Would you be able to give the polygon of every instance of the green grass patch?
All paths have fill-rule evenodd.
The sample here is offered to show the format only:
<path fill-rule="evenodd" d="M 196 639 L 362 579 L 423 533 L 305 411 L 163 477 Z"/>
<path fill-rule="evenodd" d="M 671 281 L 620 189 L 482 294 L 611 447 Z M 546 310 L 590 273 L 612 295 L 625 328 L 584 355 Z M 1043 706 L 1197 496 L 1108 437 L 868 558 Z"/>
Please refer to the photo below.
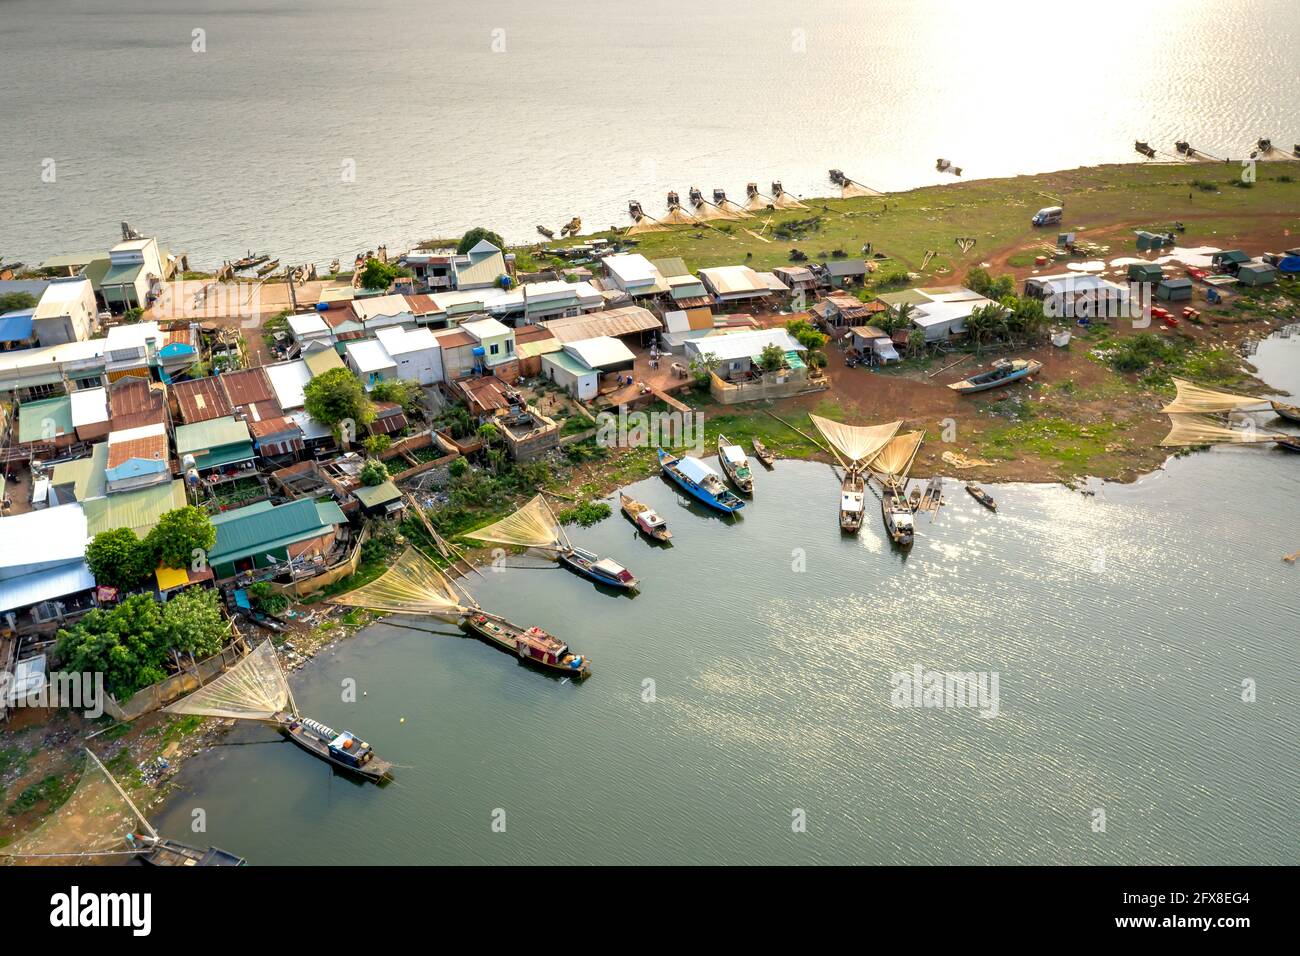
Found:
<path fill-rule="evenodd" d="M 988 434 L 985 449 L 1004 458 L 1015 459 L 1029 454 L 1045 460 L 1056 461 L 1072 469 L 1085 472 L 1093 459 L 1105 453 L 1108 444 L 1113 441 L 1117 428 L 1111 422 L 1084 425 L 1057 418 L 1037 418 L 996 428 Z"/>

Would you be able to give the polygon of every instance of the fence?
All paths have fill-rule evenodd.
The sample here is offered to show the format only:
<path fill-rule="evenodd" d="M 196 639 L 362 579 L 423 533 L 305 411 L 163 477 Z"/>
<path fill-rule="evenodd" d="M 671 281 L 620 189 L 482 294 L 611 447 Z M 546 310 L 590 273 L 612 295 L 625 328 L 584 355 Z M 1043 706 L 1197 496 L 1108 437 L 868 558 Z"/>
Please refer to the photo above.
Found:
<path fill-rule="evenodd" d="M 159 709 L 210 681 L 243 658 L 247 652 L 243 639 L 237 636 L 236 640 L 222 649 L 219 653 L 200 662 L 189 670 L 183 671 L 139 691 L 122 704 L 108 694 L 104 708 L 105 712 L 119 721 L 129 721 Z"/>
<path fill-rule="evenodd" d="M 320 573 L 285 584 L 273 584 L 274 589 L 279 593 L 291 598 L 300 598 L 315 592 L 355 573 L 360 563 L 363 546 L 370 536 L 371 529 L 368 523 L 358 536 L 354 547 L 348 557 Z"/>

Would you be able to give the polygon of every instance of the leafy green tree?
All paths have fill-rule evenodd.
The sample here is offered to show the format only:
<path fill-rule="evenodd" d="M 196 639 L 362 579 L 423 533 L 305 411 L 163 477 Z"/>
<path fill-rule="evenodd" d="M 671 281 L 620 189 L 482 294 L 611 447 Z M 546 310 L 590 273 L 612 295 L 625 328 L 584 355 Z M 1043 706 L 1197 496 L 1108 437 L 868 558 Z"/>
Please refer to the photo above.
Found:
<path fill-rule="evenodd" d="M 32 308 L 36 306 L 38 302 L 37 298 L 28 292 L 18 291 L 0 294 L 0 314 L 12 311 Z"/>
<path fill-rule="evenodd" d="M 993 286 L 993 281 L 989 272 L 981 267 L 974 267 L 968 273 L 966 279 L 966 287 L 983 296 L 987 297 Z"/>
<path fill-rule="evenodd" d="M 479 426 L 477 434 L 487 445 L 491 445 L 497 441 L 500 437 L 500 432 L 497 426 L 489 421 Z"/>
<path fill-rule="evenodd" d="M 164 514 L 145 540 L 155 566 L 159 563 L 168 568 L 183 569 L 191 567 L 197 556 L 194 552 L 201 552 L 206 562 L 206 554 L 212 550 L 216 541 L 216 531 L 206 511 L 195 506 L 186 506 Z"/>
<path fill-rule="evenodd" d="M 391 263 L 387 263 L 375 258 L 368 258 L 360 275 L 360 283 L 366 290 L 387 290 L 396 278 L 411 275 L 409 270 Z"/>
<path fill-rule="evenodd" d="M 391 445 L 391 440 L 387 435 L 381 434 L 368 436 L 362 444 L 368 455 L 375 458 L 379 458 Z"/>
<path fill-rule="evenodd" d="M 358 427 L 373 420 L 375 411 L 360 381 L 346 368 L 335 368 L 311 380 L 304 388 L 305 408 L 313 419 L 333 429 L 345 420 L 350 420 Z"/>
<path fill-rule="evenodd" d="M 389 480 L 389 474 L 386 466 L 380 461 L 372 459 L 365 462 L 361 469 L 359 477 L 364 486 L 374 486 L 379 485 Z"/>
<path fill-rule="evenodd" d="M 163 605 L 163 622 L 168 634 L 169 648 L 201 658 L 209 657 L 220 650 L 227 632 L 227 624 L 220 610 L 218 595 L 215 590 L 191 586 L 174 596 Z"/>
<path fill-rule="evenodd" d="M 808 350 L 812 352 L 818 351 L 825 346 L 828 340 L 827 335 L 819 330 L 805 319 L 787 321 L 786 330 L 802 345 Z"/>
<path fill-rule="evenodd" d="M 423 396 L 420 386 L 414 382 L 402 379 L 385 379 L 376 383 L 369 394 L 373 401 L 391 402 L 400 405 L 407 411 L 415 411 L 420 408 Z"/>
<path fill-rule="evenodd" d="M 458 254 L 464 255 L 481 241 L 485 239 L 499 249 L 504 250 L 505 244 L 500 235 L 484 227 L 475 227 L 466 232 L 462 237 L 457 248 Z"/>
<path fill-rule="evenodd" d="M 449 474 L 454 478 L 462 477 L 468 470 L 469 466 L 464 458 L 457 458 L 452 461 L 448 467 Z"/>
<path fill-rule="evenodd" d="M 766 372 L 775 372 L 784 367 L 786 359 L 784 352 L 776 343 L 768 343 L 763 349 L 759 357 L 759 367 Z"/>
<path fill-rule="evenodd" d="M 58 633 L 57 653 L 67 671 L 103 673 L 106 688 L 121 700 L 139 690 L 166 677 L 164 666 L 169 651 L 171 635 L 164 621 L 162 609 L 150 594 L 132 595 L 112 610 L 92 609 L 70 629 L 61 629 Z"/>
<path fill-rule="evenodd" d="M 110 586 L 126 591 L 139 586 L 153 569 L 151 549 L 144 544 L 130 528 L 116 528 L 97 534 L 87 546 L 86 559 L 91 572 L 98 584 Z"/>

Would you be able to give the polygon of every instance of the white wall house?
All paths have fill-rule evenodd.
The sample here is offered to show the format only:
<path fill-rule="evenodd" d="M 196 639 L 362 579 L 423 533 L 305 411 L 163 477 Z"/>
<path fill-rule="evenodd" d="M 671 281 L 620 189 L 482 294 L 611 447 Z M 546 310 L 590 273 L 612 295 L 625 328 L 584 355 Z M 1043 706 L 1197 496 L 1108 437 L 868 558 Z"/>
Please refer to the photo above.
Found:
<path fill-rule="evenodd" d="M 607 272 L 609 282 L 632 297 L 655 295 L 669 292 L 670 288 L 667 282 L 656 267 L 642 254 L 628 254 L 607 256 L 602 260 Z"/>
<path fill-rule="evenodd" d="M 395 364 L 397 377 L 423 385 L 432 385 L 440 380 L 442 367 L 439 345 L 428 328 L 409 330 L 398 328 L 380 329 L 376 334 L 377 339 Z"/>
<path fill-rule="evenodd" d="M 461 323 L 460 328 L 474 338 L 482 349 L 482 354 L 478 356 L 485 367 L 490 368 L 515 359 L 515 347 L 514 330 L 493 318 Z"/>
<path fill-rule="evenodd" d="M 51 281 L 42 294 L 32 317 L 33 331 L 41 347 L 88 340 L 95 330 L 97 309 L 93 288 L 89 280 L 82 277 L 56 279 Z"/>
<path fill-rule="evenodd" d="M 146 307 L 151 289 L 162 282 L 165 274 L 161 255 L 156 238 L 140 238 L 117 243 L 109 252 L 110 264 L 108 270 L 100 282 L 100 291 L 111 311 L 120 312 L 136 307 Z"/>

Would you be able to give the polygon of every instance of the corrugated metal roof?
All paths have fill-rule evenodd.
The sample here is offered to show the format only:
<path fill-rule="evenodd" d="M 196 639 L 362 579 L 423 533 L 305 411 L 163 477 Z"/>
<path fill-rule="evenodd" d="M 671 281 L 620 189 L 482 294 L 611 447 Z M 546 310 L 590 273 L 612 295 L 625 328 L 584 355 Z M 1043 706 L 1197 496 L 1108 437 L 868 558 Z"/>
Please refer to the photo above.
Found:
<path fill-rule="evenodd" d="M 276 393 L 264 368 L 256 367 L 249 369 L 222 373 L 219 378 L 232 409 L 259 402 L 276 401 Z"/>
<path fill-rule="evenodd" d="M 181 479 L 176 480 L 133 491 L 117 493 L 85 502 L 84 506 L 87 522 L 87 530 L 90 536 L 119 527 L 131 528 L 138 535 L 143 536 L 155 526 L 163 514 L 187 505 L 184 483 Z"/>
<path fill-rule="evenodd" d="M 700 275 L 706 285 L 717 295 L 740 294 L 747 293 L 766 294 L 770 291 L 756 272 L 747 265 L 707 268 L 701 270 Z"/>
<path fill-rule="evenodd" d="M 209 558 L 210 565 L 222 564 L 257 555 L 321 535 L 346 520 L 337 506 L 332 503 L 320 505 L 308 497 L 277 506 L 244 508 L 226 513 L 216 525 L 217 539 Z"/>
<path fill-rule="evenodd" d="M 324 348 L 303 356 L 303 360 L 314 378 L 332 370 L 345 368 L 344 364 L 336 351 L 332 348 Z"/>
<path fill-rule="evenodd" d="M 81 504 L 68 504 L 0 518 L 0 580 L 34 571 L 46 566 L 77 560 L 84 556 L 88 536 L 86 516 Z"/>
<path fill-rule="evenodd" d="M 193 424 L 182 425 L 176 428 L 176 440 L 178 455 L 215 449 L 228 445 L 251 442 L 251 436 L 246 422 L 229 417 L 224 417 Z"/>
<path fill-rule="evenodd" d="M 603 336 L 565 343 L 565 350 L 573 354 L 589 367 L 593 369 L 607 368 L 611 366 L 624 364 L 635 360 L 635 356 L 627 346 L 617 338 Z"/>
<path fill-rule="evenodd" d="M 74 431 L 70 398 L 66 396 L 22 403 L 18 409 L 19 427 L 19 442 L 24 444 L 44 440 L 51 440 L 59 436 L 70 434 Z"/>
<path fill-rule="evenodd" d="M 107 422 L 109 420 L 107 392 L 102 386 L 72 392 L 70 396 L 71 404 L 71 416 L 74 427 L 79 427 Z"/>
<path fill-rule="evenodd" d="M 89 590 L 96 585 L 86 562 L 82 561 L 56 567 L 0 582 L 0 612 L 13 610 Z"/>
<path fill-rule="evenodd" d="M 52 483 L 55 487 L 71 485 L 76 500 L 83 502 L 90 498 L 100 497 L 105 494 L 106 480 L 105 470 L 108 457 L 108 442 L 101 442 L 94 445 L 90 457 L 60 463 L 55 465 L 52 472 Z"/>
<path fill-rule="evenodd" d="M 106 467 L 113 470 L 133 459 L 152 461 L 166 461 L 168 457 L 168 440 L 165 434 L 131 438 L 119 441 L 112 441 L 110 436 L 109 451 Z"/>
<path fill-rule="evenodd" d="M 0 342 L 21 342 L 30 339 L 33 333 L 33 324 L 34 308 L 9 312 L 0 317 Z"/>
<path fill-rule="evenodd" d="M 621 308 L 541 322 L 562 343 L 611 336 L 615 337 L 663 328 L 662 322 L 650 311 L 638 306 L 629 306 Z"/>
<path fill-rule="evenodd" d="M 177 401 L 183 421 L 191 424 L 231 415 L 231 407 L 221 383 L 216 377 L 195 380 L 176 383 L 172 385 L 172 392 Z"/>
<path fill-rule="evenodd" d="M 685 277 L 694 278 L 690 273 L 683 259 L 679 257 L 669 257 L 661 259 L 652 260 L 652 264 L 669 283 L 673 285 L 673 279 Z"/>
<path fill-rule="evenodd" d="M 458 260 L 454 267 L 458 286 L 462 286 L 495 283 L 499 276 L 506 273 L 505 259 L 498 249 L 490 254 L 478 256 L 471 256 L 471 261 L 463 266 Z"/>
<path fill-rule="evenodd" d="M 370 508 L 380 507 L 402 498 L 402 494 L 392 481 L 386 481 L 378 485 L 372 486 L 360 486 L 353 490 L 353 494 L 365 507 Z"/>
<path fill-rule="evenodd" d="M 134 283 L 144 267 L 143 263 L 121 263 L 119 264 L 111 264 L 108 270 L 100 281 L 100 287 L 130 284 Z"/>
<path fill-rule="evenodd" d="M 153 423 L 166 421 L 166 392 L 161 385 L 155 387 L 146 379 L 131 376 L 112 382 L 108 388 L 111 429 L 122 430 Z"/>

